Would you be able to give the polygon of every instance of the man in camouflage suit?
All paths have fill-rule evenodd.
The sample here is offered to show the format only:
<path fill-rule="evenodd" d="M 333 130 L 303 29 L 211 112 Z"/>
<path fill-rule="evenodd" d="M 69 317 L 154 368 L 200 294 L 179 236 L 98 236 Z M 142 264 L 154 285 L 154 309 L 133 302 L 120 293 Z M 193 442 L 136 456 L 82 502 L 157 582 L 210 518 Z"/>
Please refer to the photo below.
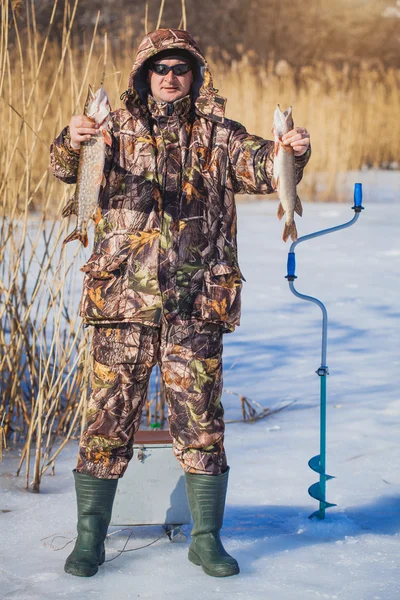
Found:
<path fill-rule="evenodd" d="M 87 409 L 87 425 L 81 440 L 77 467 L 74 472 L 78 505 L 78 539 L 65 565 L 66 572 L 81 576 L 94 575 L 104 560 L 104 545 L 118 479 L 122 477 L 131 458 L 134 432 L 138 429 L 152 366 L 159 363 L 165 387 L 174 452 L 185 472 L 188 499 L 194 523 L 188 559 L 212 576 L 229 576 L 239 572 L 238 563 L 223 548 L 220 537 L 229 469 L 224 449 L 223 408 L 220 401 L 222 386 L 222 335 L 239 325 L 242 278 L 237 259 L 235 193 L 260 194 L 272 192 L 274 143 L 248 133 L 242 125 L 224 118 L 225 100 L 214 90 L 209 67 L 198 45 L 186 31 L 161 29 L 147 35 L 140 45 L 124 98 L 125 107 L 111 114 L 112 145 L 107 151 L 100 199 L 101 219 L 96 225 L 93 254 L 81 270 L 86 274 L 80 314 L 86 324 L 94 325 L 92 390 Z M 98 133 L 92 121 L 83 115 L 74 117 L 50 148 L 53 175 L 68 183 L 76 183 L 80 144 Z M 297 127 L 285 139 L 295 150 L 297 178 L 299 182 L 310 154 L 308 132 Z"/>

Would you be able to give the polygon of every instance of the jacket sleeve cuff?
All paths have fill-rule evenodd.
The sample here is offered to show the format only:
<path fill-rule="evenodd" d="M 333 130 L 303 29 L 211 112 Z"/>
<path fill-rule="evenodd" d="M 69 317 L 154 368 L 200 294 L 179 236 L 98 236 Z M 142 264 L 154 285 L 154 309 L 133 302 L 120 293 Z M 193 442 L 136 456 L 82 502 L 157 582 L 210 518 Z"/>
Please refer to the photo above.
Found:
<path fill-rule="evenodd" d="M 295 157 L 296 179 L 298 184 L 300 182 L 303 176 L 303 172 L 305 167 L 309 161 L 311 154 L 311 146 L 309 146 L 307 150 L 303 155 Z"/>
<path fill-rule="evenodd" d="M 71 147 L 69 127 L 65 127 L 58 137 L 52 142 L 50 149 L 50 163 L 53 175 L 66 183 L 76 183 L 79 163 L 80 152 Z"/>
<path fill-rule="evenodd" d="M 68 125 L 65 129 L 64 142 L 64 144 L 65 148 L 70 155 L 76 157 L 80 155 L 80 148 L 78 149 L 73 148 L 71 144 L 71 142 L 70 129 Z"/>
<path fill-rule="evenodd" d="M 307 150 L 303 155 L 295 157 L 295 163 L 296 167 L 303 168 L 306 166 L 309 161 L 311 154 L 311 146 L 309 146 Z"/>

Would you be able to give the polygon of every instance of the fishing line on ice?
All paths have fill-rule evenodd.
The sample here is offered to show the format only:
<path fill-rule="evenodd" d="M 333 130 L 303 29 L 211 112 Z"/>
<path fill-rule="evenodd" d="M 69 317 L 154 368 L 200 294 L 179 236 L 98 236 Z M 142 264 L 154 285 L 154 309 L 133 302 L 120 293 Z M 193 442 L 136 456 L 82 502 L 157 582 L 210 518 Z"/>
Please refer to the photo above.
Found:
<path fill-rule="evenodd" d="M 115 534 L 124 531 L 130 531 L 129 535 L 122 549 L 122 550 L 119 551 L 117 555 L 110 559 L 104 561 L 106 562 L 110 562 L 114 560 L 120 556 L 123 553 L 139 550 L 150 546 L 167 536 L 167 533 L 157 538 L 151 542 L 145 545 L 134 548 L 129 549 L 125 549 L 133 534 L 133 530 L 132 529 L 124 528 L 126 529 L 119 530 L 114 532 L 108 536 L 106 537 L 110 537 Z"/>
<path fill-rule="evenodd" d="M 130 531 L 128 538 L 125 543 L 123 549 L 114 557 L 105 561 L 106 562 L 110 562 L 119 557 L 123 553 L 134 551 L 146 548 L 154 544 L 160 540 L 167 537 L 171 540 L 171 535 L 175 531 L 180 529 L 180 527 L 175 527 L 164 534 L 155 539 L 151 542 L 142 546 L 125 550 L 126 547 L 130 539 L 133 534 L 133 529 L 125 528 L 111 533 L 106 537 L 110 537 L 115 534 L 124 531 Z"/>
<path fill-rule="evenodd" d="M 165 537 L 170 537 L 174 531 L 179 529 L 179 527 L 170 530 L 161 536 L 160 536 L 149 543 L 138 547 L 127 549 L 125 549 L 133 534 L 133 529 L 127 528 L 117 530 L 109 534 L 107 534 L 106 539 L 110 538 L 114 535 L 125 531 L 129 531 L 128 537 L 122 549 L 112 558 L 105 561 L 106 562 L 110 562 L 116 559 L 123 553 L 130 552 L 146 548 L 154 544 Z M 54 546 L 54 541 L 58 538 L 62 538 L 67 539 L 65 535 L 73 535 L 72 532 L 60 532 L 62 533 L 52 534 L 41 539 L 42 545 L 45 547 L 49 547 L 53 551 L 58 551 L 63 549 L 76 540 L 78 536 L 75 536 L 67 541 L 63 546 L 57 547 Z M 50 538 L 52 538 L 50 544 L 45 542 Z"/>
<path fill-rule="evenodd" d="M 63 546 L 59 547 L 54 547 L 54 541 L 58 538 L 62 538 L 67 539 L 65 535 L 75 535 L 71 532 L 62 532 L 60 533 L 52 534 L 41 539 L 40 541 L 43 542 L 42 546 L 51 548 L 54 551 L 62 550 L 63 549 L 71 543 L 76 540 L 77 536 L 74 537 L 65 543 Z M 49 538 L 53 538 L 52 539 L 50 543 L 46 543 L 46 542 Z"/>

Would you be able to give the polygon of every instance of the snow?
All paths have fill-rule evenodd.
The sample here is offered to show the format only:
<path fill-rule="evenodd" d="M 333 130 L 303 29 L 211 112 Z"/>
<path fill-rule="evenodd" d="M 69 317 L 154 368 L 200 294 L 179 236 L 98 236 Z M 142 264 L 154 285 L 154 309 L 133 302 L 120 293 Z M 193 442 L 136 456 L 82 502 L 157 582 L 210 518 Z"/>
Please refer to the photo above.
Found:
<path fill-rule="evenodd" d="M 244 287 L 242 326 L 225 338 L 225 387 L 274 409 L 292 403 L 289 407 L 256 424 L 227 424 L 226 447 L 231 470 L 223 534 L 224 546 L 239 560 L 241 575 L 224 579 L 210 578 L 187 560 L 187 543 L 170 543 L 161 527 L 135 527 L 126 549 L 143 546 L 161 537 L 154 545 L 124 554 L 99 568 L 97 576 L 86 579 L 65 575 L 62 565 L 73 544 L 56 551 L 75 536 L 75 497 L 72 474 L 78 445 L 72 441 L 57 460 L 55 476 L 44 475 L 40 495 L 24 491 L 24 477 L 15 477 L 18 449 L 7 451 L 0 471 L 2 492 L 0 502 L 1 520 L 0 598 L 28 600 L 109 598 L 167 600 L 178 597 L 199 600 L 213 598 L 291 600 L 398 600 L 400 592 L 400 547 L 399 352 L 399 282 L 400 244 L 398 232 L 400 209 L 393 193 L 382 186 L 365 189 L 365 210 L 353 227 L 300 244 L 296 249 L 296 290 L 322 300 L 328 309 L 327 472 L 337 478 L 327 482 L 327 500 L 338 505 L 328 510 L 324 522 L 307 518 L 318 506 L 306 491 L 318 478 L 306 463 L 319 452 L 319 379 L 315 372 L 321 361 L 321 309 L 292 295 L 285 279 L 288 247 L 280 240 L 283 224 L 276 219 L 276 201 L 238 205 L 240 264 L 247 281 Z M 351 194 L 348 204 L 304 204 L 304 216 L 296 221 L 300 235 L 337 225 L 353 218 Z M 127 540 L 128 532 L 112 526 L 107 544 L 107 559 L 114 558 Z M 238 397 L 224 394 L 227 418 L 237 415 Z"/>

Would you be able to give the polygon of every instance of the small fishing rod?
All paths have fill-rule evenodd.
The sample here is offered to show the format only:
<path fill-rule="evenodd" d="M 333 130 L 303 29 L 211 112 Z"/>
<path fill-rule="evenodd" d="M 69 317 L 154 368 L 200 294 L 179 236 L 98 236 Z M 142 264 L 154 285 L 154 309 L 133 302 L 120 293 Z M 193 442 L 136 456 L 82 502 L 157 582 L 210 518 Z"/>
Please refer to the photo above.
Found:
<path fill-rule="evenodd" d="M 321 308 L 322 314 L 322 339 L 321 364 L 316 373 L 320 378 L 320 453 L 309 460 L 308 464 L 311 469 L 319 474 L 319 481 L 309 487 L 308 492 L 310 496 L 319 501 L 319 509 L 311 514 L 309 518 L 317 518 L 321 520 L 325 518 L 325 510 L 336 505 L 326 501 L 326 481 L 334 477 L 326 474 L 326 378 L 329 373 L 327 362 L 327 334 L 328 320 L 327 311 L 323 303 L 316 298 L 299 293 L 294 286 L 296 264 L 295 257 L 295 248 L 299 243 L 349 227 L 357 221 L 363 208 L 362 203 L 362 183 L 356 183 L 354 189 L 354 205 L 352 208 L 355 213 L 353 218 L 344 224 L 323 230 L 301 237 L 297 241 L 292 243 L 288 256 L 286 280 L 288 280 L 290 289 L 293 294 L 301 299 L 315 303 Z"/>

